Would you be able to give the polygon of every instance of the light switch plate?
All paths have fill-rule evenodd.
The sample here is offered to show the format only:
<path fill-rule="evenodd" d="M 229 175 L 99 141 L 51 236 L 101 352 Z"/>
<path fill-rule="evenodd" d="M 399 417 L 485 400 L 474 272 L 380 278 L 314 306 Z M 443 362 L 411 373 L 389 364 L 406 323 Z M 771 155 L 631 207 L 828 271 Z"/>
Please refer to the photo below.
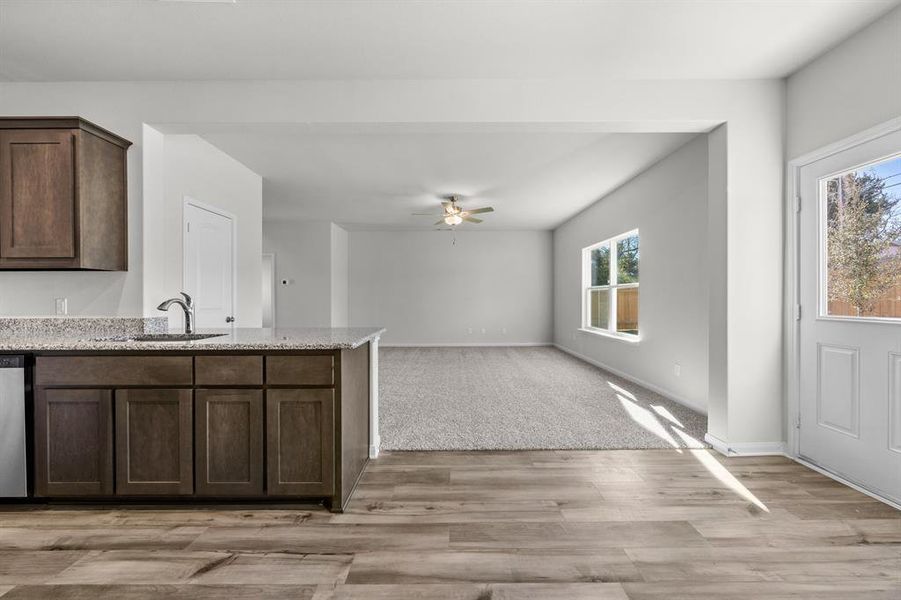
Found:
<path fill-rule="evenodd" d="M 55 314 L 58 316 L 66 316 L 68 313 L 68 305 L 67 298 L 55 298 Z"/>

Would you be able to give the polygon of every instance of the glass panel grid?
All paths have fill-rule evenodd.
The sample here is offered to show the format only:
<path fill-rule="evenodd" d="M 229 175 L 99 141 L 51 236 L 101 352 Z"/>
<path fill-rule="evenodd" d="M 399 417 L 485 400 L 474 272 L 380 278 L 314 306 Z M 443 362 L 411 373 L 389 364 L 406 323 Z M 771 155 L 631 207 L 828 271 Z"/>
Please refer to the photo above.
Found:
<path fill-rule="evenodd" d="M 623 335 L 638 336 L 639 276 L 639 234 L 635 231 L 587 248 L 583 252 L 586 283 L 584 326 L 588 328 Z"/>
<path fill-rule="evenodd" d="M 822 212 L 821 225 L 824 240 L 820 262 L 823 272 L 820 279 L 823 285 L 821 313 L 831 317 L 901 319 L 901 155 L 890 158 L 821 180 L 820 188 Z"/>

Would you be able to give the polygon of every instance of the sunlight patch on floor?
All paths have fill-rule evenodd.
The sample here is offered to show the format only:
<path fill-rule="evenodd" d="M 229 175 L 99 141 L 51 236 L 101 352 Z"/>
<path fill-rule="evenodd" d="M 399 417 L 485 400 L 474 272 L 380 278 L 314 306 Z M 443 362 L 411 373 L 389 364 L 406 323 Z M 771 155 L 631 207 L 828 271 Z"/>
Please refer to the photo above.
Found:
<path fill-rule="evenodd" d="M 701 442 L 683 431 L 673 426 L 669 427 L 672 429 L 688 448 L 697 449 L 705 448 L 705 445 Z"/>
<path fill-rule="evenodd" d="M 617 396 L 625 410 L 633 421 L 640 426 L 668 443 L 674 448 L 681 452 L 680 445 L 673 437 L 663 426 L 651 411 L 638 405 L 624 396 L 619 394 Z"/>
<path fill-rule="evenodd" d="M 761 501 L 734 476 L 730 473 L 726 467 L 710 454 L 709 450 L 690 450 L 690 452 L 711 474 L 728 487 L 739 496 L 752 503 L 763 511 L 770 512 L 766 505 Z"/>
<path fill-rule="evenodd" d="M 680 428 L 684 428 L 684 425 L 667 409 L 661 405 L 652 405 L 651 407 L 657 414 L 671 422 Z"/>

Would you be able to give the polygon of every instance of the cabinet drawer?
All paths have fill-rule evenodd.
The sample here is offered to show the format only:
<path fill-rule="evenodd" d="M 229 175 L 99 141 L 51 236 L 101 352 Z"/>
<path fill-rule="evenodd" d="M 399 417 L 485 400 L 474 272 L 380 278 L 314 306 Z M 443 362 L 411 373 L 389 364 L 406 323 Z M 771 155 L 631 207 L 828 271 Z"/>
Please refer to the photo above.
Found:
<path fill-rule="evenodd" d="M 57 385 L 92 385 L 105 387 L 139 385 L 165 385 L 190 386 L 193 382 L 192 356 L 52 356 L 37 358 L 35 372 L 36 385 L 52 386 Z"/>
<path fill-rule="evenodd" d="M 263 379 L 262 356 L 224 356 L 203 355 L 195 357 L 195 373 L 196 385 L 202 386 L 262 385 Z"/>
<path fill-rule="evenodd" d="M 272 385 L 312 385 L 329 386 L 334 384 L 334 356 L 330 354 L 323 355 L 290 355 L 268 356 L 266 360 L 266 383 Z"/>

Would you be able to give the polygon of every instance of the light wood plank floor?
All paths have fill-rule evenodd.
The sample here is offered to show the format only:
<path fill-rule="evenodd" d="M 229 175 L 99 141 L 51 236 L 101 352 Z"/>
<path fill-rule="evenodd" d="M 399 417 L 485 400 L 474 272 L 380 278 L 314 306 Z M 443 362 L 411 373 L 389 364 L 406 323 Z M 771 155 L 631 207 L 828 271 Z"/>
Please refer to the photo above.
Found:
<path fill-rule="evenodd" d="M 385 455 L 368 467 L 348 512 L 337 516 L 316 508 L 98 508 L 0 506 L 0 599 L 126 599 L 144 598 L 372 600 L 435 599 L 440 600 L 729 599 L 901 599 L 901 513 L 782 457 L 726 459 L 706 450 L 673 451 L 450 453 L 398 453 Z"/>

